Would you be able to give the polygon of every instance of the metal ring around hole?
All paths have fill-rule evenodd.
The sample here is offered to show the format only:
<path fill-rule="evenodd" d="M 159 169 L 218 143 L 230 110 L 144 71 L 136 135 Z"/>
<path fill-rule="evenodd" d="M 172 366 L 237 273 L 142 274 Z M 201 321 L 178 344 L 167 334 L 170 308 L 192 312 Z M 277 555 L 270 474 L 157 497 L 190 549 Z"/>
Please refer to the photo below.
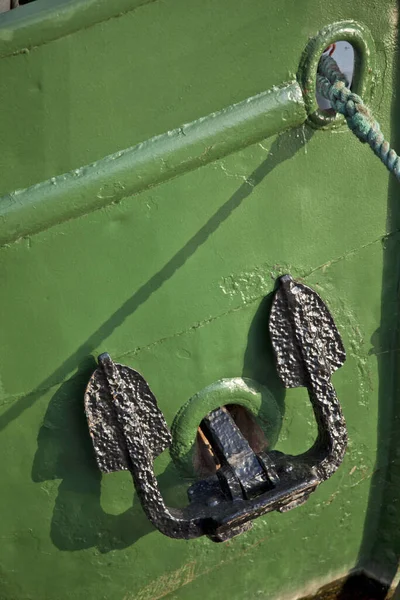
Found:
<path fill-rule="evenodd" d="M 301 59 L 298 75 L 298 80 L 302 90 L 310 125 L 317 127 L 340 126 L 344 121 L 344 117 L 340 115 L 330 115 L 318 107 L 316 99 L 316 77 L 319 60 L 325 49 L 331 44 L 338 41 L 346 41 L 353 46 L 355 53 L 354 75 L 352 87 L 353 91 L 362 96 L 367 102 L 371 97 L 373 78 L 375 71 L 375 46 L 372 36 L 367 27 L 355 21 L 343 21 L 326 26 L 313 38 L 309 41 Z"/>
<path fill-rule="evenodd" d="M 230 379 L 222 379 L 208 386 L 190 398 L 186 404 L 180 409 L 175 418 L 171 427 L 172 443 L 170 450 L 171 456 L 178 469 L 187 477 L 195 477 L 193 463 L 195 443 L 198 427 L 203 418 L 211 411 L 228 404 L 237 404 L 243 406 L 256 417 L 267 438 L 269 448 L 273 447 L 276 443 L 282 422 L 282 417 L 277 404 L 270 390 L 264 386 L 251 379 L 238 377 Z"/>

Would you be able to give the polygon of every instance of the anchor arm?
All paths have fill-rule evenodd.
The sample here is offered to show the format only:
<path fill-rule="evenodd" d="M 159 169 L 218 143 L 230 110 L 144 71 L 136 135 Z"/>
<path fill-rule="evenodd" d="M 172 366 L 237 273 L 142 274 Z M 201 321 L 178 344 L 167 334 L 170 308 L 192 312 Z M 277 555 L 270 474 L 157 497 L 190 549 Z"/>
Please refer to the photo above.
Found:
<path fill-rule="evenodd" d="M 313 409 L 318 429 L 318 436 L 313 446 L 305 453 L 294 458 L 297 463 L 308 462 L 318 473 L 322 481 L 327 479 L 337 470 L 343 459 L 347 445 L 347 430 L 341 407 L 331 380 L 332 373 L 344 363 L 346 356 L 341 338 L 331 315 L 323 301 L 315 291 L 301 283 L 294 281 L 290 275 L 285 275 L 279 279 L 279 286 L 273 301 L 269 324 L 272 343 L 275 354 L 278 373 L 286 388 L 306 386 Z"/>
<path fill-rule="evenodd" d="M 154 471 L 153 462 L 156 455 L 170 443 L 170 433 L 147 383 L 135 370 L 115 364 L 106 352 L 99 357 L 99 367 L 90 380 L 85 397 L 86 410 L 89 420 L 90 430 L 100 468 L 104 471 L 123 469 L 130 471 L 136 491 L 147 517 L 157 529 L 169 537 L 189 539 L 203 535 L 199 520 L 187 518 L 183 510 L 168 508 L 163 500 Z M 109 434 L 108 439 L 113 438 L 117 440 L 117 447 L 105 441 L 104 450 L 104 432 Z M 132 406 L 132 394 L 135 394 L 136 403 Z M 151 433 L 147 430 L 150 423 L 152 427 Z M 152 444 L 149 437 L 146 433 L 151 435 Z"/>
<path fill-rule="evenodd" d="M 326 480 L 333 475 L 340 465 L 342 461 L 346 450 L 348 438 L 346 426 L 342 410 L 337 397 L 335 389 L 330 381 L 326 381 L 316 386 L 310 385 L 309 391 L 309 395 L 313 408 L 318 428 L 318 435 L 314 445 L 306 454 L 311 457 L 316 468 L 322 480 Z"/>

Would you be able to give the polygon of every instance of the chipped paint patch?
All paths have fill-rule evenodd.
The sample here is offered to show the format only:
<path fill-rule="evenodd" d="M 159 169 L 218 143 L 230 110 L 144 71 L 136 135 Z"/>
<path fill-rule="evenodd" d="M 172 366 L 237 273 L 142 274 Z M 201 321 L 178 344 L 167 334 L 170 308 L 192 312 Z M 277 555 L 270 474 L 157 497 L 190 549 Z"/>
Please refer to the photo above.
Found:
<path fill-rule="evenodd" d="M 222 279 L 219 286 L 223 294 L 233 297 L 240 297 L 242 301 L 246 304 L 266 294 L 272 292 L 275 282 L 278 277 L 287 273 L 291 273 L 296 277 L 298 270 L 287 264 L 272 264 L 264 263 L 246 271 L 236 274 L 230 274 Z"/>

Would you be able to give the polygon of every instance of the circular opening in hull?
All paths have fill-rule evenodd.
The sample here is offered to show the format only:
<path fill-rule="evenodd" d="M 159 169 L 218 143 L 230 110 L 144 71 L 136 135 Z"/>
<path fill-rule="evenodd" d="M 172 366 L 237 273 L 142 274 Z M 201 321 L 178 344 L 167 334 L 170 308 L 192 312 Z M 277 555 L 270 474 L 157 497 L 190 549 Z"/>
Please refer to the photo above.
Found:
<path fill-rule="evenodd" d="M 347 79 L 350 89 L 353 81 L 355 62 L 355 51 L 353 47 L 349 42 L 341 40 L 334 43 L 330 44 L 323 54 L 324 55 L 330 55 L 336 62 L 340 70 Z M 331 107 L 330 102 L 316 91 L 316 99 L 319 109 L 329 116 L 334 115 L 335 111 Z"/>

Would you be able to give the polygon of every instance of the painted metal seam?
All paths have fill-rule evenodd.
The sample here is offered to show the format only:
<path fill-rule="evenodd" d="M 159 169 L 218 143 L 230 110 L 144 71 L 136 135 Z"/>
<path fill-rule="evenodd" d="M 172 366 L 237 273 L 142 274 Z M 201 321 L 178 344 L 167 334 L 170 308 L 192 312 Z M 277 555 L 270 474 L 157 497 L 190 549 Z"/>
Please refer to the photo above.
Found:
<path fill-rule="evenodd" d="M 107 157 L 89 165 L 32 186 L 24 190 L 12 192 L 0 198 L 0 245 L 7 245 L 22 237 L 40 232 L 52 226 L 120 201 L 146 189 L 207 164 L 286 129 L 301 125 L 307 117 L 300 87 L 296 81 L 287 85 L 261 93 L 229 107 Z"/>
<path fill-rule="evenodd" d="M 157 0 L 118 0 L 118 2 L 109 2 L 109 0 L 40 0 L 21 6 L 19 10 L 10 11 L 0 16 L 0 58 L 5 58 L 25 52 L 110 19 L 118 17 Z"/>

